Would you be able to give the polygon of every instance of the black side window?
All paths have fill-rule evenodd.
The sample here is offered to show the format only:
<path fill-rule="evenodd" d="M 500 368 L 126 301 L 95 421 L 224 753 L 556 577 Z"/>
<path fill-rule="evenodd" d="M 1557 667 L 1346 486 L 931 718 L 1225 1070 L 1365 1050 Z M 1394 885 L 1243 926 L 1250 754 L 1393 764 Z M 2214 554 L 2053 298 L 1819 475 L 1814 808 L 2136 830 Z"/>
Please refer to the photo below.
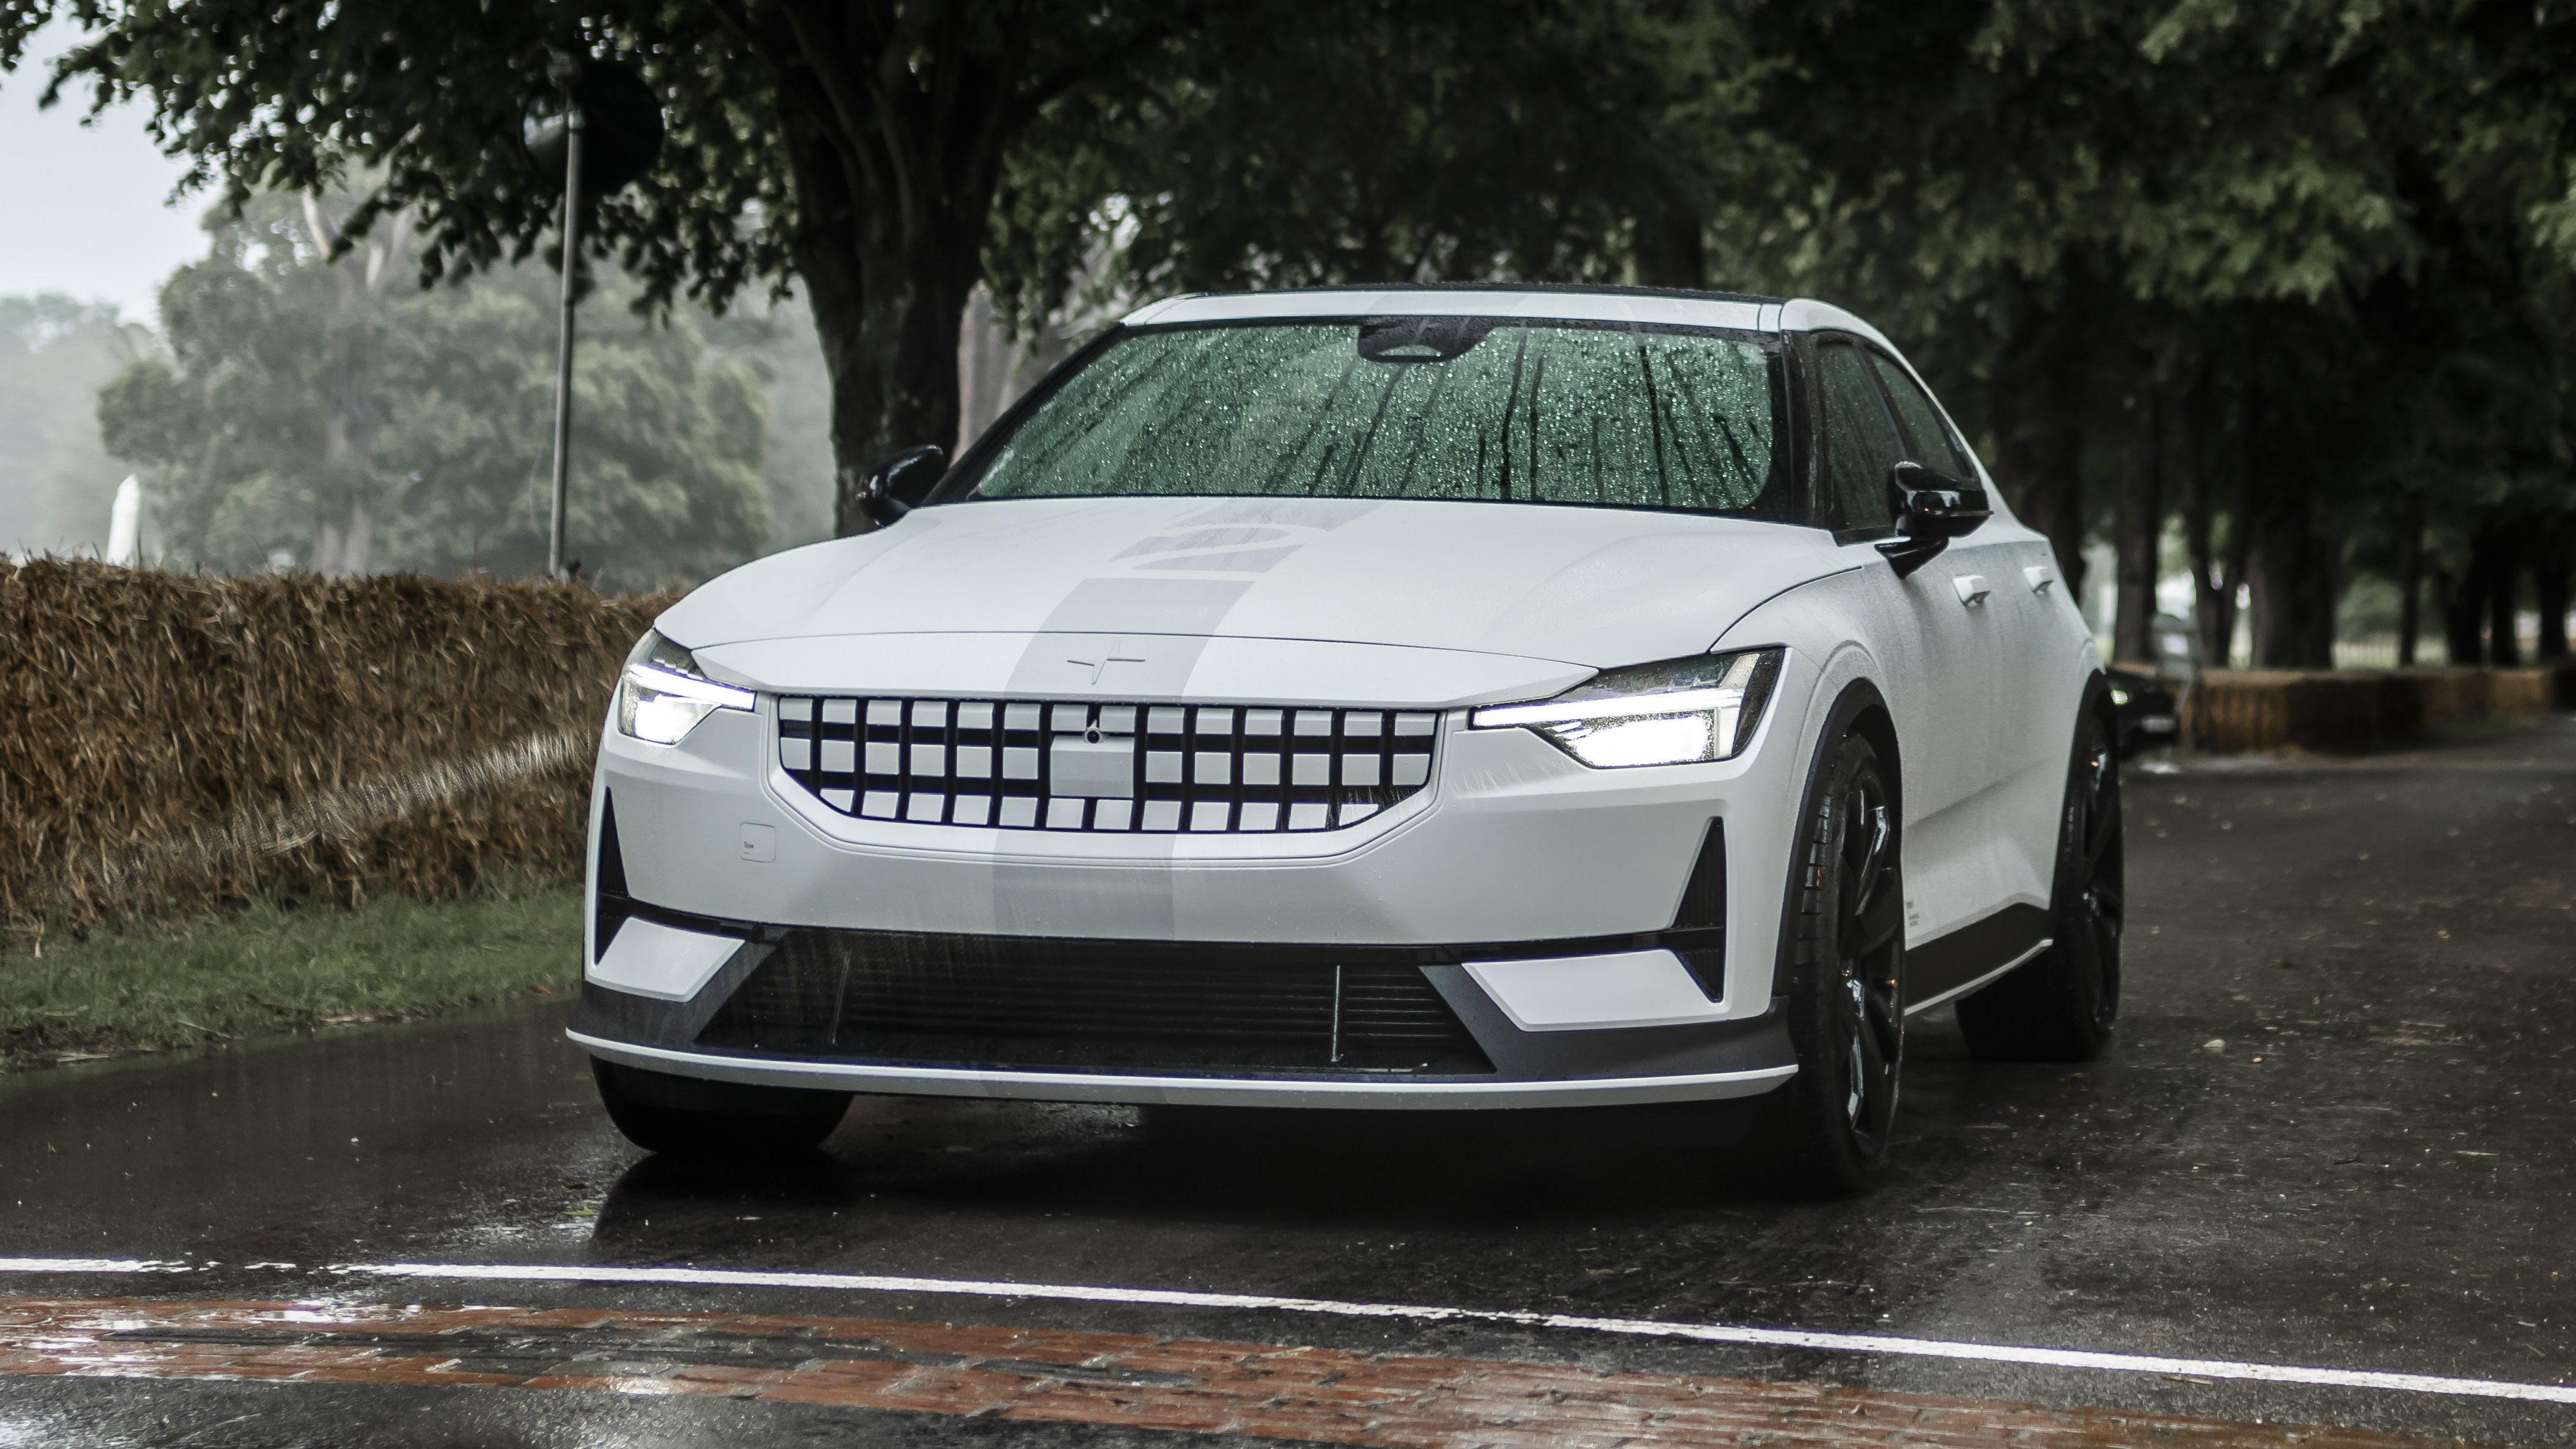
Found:
<path fill-rule="evenodd" d="M 1910 448 L 1908 456 L 1917 462 L 1964 480 L 1973 480 L 1976 475 L 1953 433 L 1949 430 L 1930 397 L 1901 366 L 1873 351 L 1869 358 L 1903 426 Z"/>
<path fill-rule="evenodd" d="M 1896 517 L 1891 470 L 1905 455 L 1890 414 L 1858 350 L 1847 342 L 1831 341 L 1819 346 L 1817 357 L 1826 433 L 1827 468 L 1840 531 L 1891 529 Z"/>

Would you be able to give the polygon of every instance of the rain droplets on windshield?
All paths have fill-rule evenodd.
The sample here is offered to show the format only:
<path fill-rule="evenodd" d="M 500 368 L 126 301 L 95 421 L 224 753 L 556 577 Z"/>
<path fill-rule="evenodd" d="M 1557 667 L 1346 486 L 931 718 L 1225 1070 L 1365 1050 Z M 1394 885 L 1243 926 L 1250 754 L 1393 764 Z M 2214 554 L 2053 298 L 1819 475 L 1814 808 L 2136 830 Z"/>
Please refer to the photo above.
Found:
<path fill-rule="evenodd" d="M 1136 332 L 1099 353 L 1021 421 L 976 481 L 975 496 L 1232 495 L 1396 498 L 1597 505 L 1787 516 L 1785 469 L 1774 469 L 1775 365 L 1759 342 L 1705 331 L 1470 318 L 1405 318 L 1313 323 L 1210 326 Z"/>

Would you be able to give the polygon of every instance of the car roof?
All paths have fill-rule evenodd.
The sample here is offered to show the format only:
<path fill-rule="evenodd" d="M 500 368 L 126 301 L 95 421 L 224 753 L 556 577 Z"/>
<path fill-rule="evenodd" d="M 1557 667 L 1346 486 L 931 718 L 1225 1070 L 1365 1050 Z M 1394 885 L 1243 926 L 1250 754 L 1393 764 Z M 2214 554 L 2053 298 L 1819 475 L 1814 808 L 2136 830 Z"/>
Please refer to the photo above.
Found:
<path fill-rule="evenodd" d="M 1616 286 L 1390 285 L 1366 287 L 1323 287 L 1250 292 L 1189 294 L 1156 301 L 1124 317 L 1123 325 L 1135 326 L 1320 317 L 1432 315 L 1491 316 L 1554 320 L 1626 322 L 1770 332 L 1840 330 L 1855 333 L 1895 352 L 1893 345 L 1871 325 L 1840 308 L 1812 299 Z"/>

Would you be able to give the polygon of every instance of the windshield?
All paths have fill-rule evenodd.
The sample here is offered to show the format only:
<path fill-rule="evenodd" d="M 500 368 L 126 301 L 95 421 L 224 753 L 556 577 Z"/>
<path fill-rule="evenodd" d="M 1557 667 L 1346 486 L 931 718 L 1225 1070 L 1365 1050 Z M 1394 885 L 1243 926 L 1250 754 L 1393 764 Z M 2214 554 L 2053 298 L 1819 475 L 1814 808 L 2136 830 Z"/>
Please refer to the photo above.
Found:
<path fill-rule="evenodd" d="M 1762 342 L 1716 332 L 1490 318 L 1410 317 L 1141 330 L 1120 336 L 1052 390 L 985 454 L 968 496 L 987 498 L 1203 495 L 1466 500 L 1787 515 L 1785 469 L 1774 469 L 1777 368 Z"/>

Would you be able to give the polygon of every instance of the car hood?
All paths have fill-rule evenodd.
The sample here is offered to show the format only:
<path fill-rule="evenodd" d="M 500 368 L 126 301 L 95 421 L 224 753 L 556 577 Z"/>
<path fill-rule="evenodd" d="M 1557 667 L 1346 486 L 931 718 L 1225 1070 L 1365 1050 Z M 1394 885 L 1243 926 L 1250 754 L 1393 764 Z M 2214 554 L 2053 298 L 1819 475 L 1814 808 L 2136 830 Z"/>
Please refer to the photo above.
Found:
<path fill-rule="evenodd" d="M 721 576 L 682 600 L 660 619 L 661 632 L 694 651 L 761 641 L 981 635 L 1183 636 L 1212 639 L 1304 641 L 1511 656 L 1596 669 L 1702 652 L 1763 599 L 1854 563 L 1824 530 L 1737 519 L 1588 507 L 1409 501 L 1197 498 L 985 500 L 917 510 L 884 530 L 773 555 Z"/>

